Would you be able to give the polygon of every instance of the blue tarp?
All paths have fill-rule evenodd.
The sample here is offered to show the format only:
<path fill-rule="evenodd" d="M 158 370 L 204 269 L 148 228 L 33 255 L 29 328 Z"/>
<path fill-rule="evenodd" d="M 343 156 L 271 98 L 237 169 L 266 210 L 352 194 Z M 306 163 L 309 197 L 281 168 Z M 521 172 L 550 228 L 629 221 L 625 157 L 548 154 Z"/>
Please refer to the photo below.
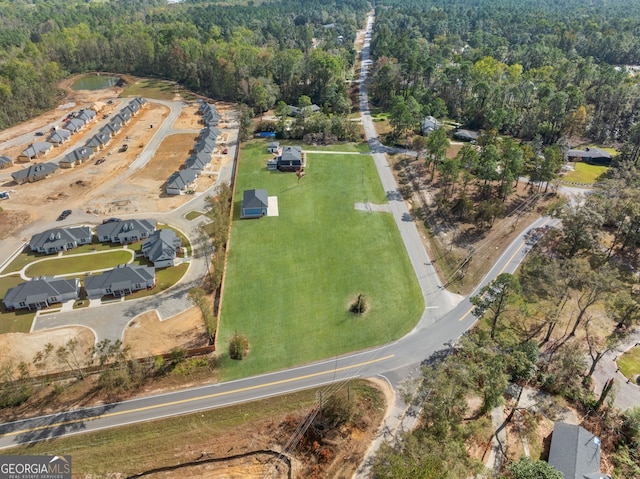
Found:
<path fill-rule="evenodd" d="M 276 133 L 274 132 L 261 132 L 256 135 L 261 138 L 270 137 L 276 137 Z"/>

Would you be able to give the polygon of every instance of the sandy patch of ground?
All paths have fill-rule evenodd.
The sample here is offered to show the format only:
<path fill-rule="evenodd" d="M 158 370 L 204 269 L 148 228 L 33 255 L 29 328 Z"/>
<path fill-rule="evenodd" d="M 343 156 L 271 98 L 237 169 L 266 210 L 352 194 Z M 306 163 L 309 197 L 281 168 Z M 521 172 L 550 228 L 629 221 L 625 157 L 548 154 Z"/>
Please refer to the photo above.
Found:
<path fill-rule="evenodd" d="M 176 347 L 190 348 L 206 346 L 206 330 L 200 309 L 192 307 L 173 317 L 160 321 L 156 312 L 152 311 L 145 312 L 134 319 L 125 330 L 124 339 L 124 344 L 130 348 L 130 356 L 140 358 L 166 353 Z"/>
<path fill-rule="evenodd" d="M 197 114 L 199 106 L 197 105 L 191 105 L 183 108 L 179 117 L 172 126 L 172 128 L 177 129 L 201 129 L 205 126 L 200 122 L 201 116 Z"/>
<path fill-rule="evenodd" d="M 197 139 L 197 134 L 186 134 L 176 134 L 168 136 L 164 139 L 153 158 L 144 168 L 135 172 L 131 178 L 131 182 L 140 179 L 147 179 L 159 182 L 162 186 L 173 171 L 177 171 L 188 157 Z"/>
<path fill-rule="evenodd" d="M 91 330 L 81 327 L 68 327 L 38 332 L 26 333 L 8 333 L 0 335 L 0 351 L 2 351 L 2 358 L 11 358 L 12 363 L 16 365 L 23 361 L 31 366 L 31 374 L 46 374 L 69 369 L 66 365 L 59 363 L 53 353 L 44 369 L 37 370 L 32 364 L 33 359 L 36 354 L 44 349 L 46 344 L 50 343 L 54 345 L 54 351 L 66 344 L 68 340 L 74 338 L 78 340 L 78 358 L 80 362 L 85 363 L 90 359 L 90 353 L 95 342 L 95 336 Z"/>

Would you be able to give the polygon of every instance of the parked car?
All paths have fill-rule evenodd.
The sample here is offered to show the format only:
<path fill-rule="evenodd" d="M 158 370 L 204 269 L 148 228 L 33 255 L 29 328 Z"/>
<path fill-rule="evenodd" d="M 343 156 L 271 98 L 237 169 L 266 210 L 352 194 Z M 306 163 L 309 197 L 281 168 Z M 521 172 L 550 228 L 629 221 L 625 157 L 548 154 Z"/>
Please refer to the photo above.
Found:
<path fill-rule="evenodd" d="M 101 158 L 96 161 L 95 165 L 99 165 L 105 162 L 105 158 Z"/>
<path fill-rule="evenodd" d="M 35 136 L 44 136 L 44 132 L 40 131 L 39 131 L 35 133 Z"/>
<path fill-rule="evenodd" d="M 222 151 L 222 154 L 227 154 L 228 152 L 228 148 L 224 148 Z"/>
<path fill-rule="evenodd" d="M 61 221 L 67 218 L 72 212 L 72 210 L 67 209 L 62 212 L 57 219 L 59 221 Z"/>
<path fill-rule="evenodd" d="M 124 144 L 119 150 L 119 152 L 126 152 L 128 149 L 128 144 Z"/>
<path fill-rule="evenodd" d="M 101 223 L 105 224 L 110 223 L 123 221 L 119 218 L 108 218 L 110 219 L 106 219 Z"/>

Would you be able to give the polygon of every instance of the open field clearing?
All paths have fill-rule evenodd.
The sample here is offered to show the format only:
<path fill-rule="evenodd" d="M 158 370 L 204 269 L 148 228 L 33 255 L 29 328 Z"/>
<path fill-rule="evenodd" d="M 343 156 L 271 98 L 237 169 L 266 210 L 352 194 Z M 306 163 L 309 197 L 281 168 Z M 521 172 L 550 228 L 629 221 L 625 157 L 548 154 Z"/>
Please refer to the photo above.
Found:
<path fill-rule="evenodd" d="M 308 154 L 306 174 L 299 184 L 295 174 L 267 171 L 265 166 L 268 155 L 265 141 L 252 141 L 243 146 L 234 201 L 234 213 L 218 342 L 218 350 L 224 350 L 230 336 L 236 332 L 246 334 L 252 350 L 244 361 L 234 362 L 222 355 L 225 379 L 245 376 L 328 357 L 388 342 L 407 333 L 417 322 L 424 307 L 419 288 L 394 220 L 390 214 L 356 211 L 355 203 L 372 203 L 383 204 L 387 202 L 371 157 L 367 155 Z M 266 188 L 269 196 L 278 196 L 279 216 L 239 221 L 239 211 L 243 190 L 252 188 Z M 369 308 L 360 318 L 347 310 L 359 293 L 365 295 Z"/>

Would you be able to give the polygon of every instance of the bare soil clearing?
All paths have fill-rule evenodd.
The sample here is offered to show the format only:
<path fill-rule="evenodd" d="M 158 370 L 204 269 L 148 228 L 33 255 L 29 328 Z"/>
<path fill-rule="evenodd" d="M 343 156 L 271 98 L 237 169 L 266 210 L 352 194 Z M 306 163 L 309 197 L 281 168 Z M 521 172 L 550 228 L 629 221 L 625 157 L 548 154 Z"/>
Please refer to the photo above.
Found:
<path fill-rule="evenodd" d="M 54 344 L 54 351 L 60 347 L 65 345 L 69 339 L 75 338 L 79 342 L 78 349 L 78 359 L 85 364 L 90 358 L 89 352 L 94 345 L 95 337 L 92 331 L 86 328 L 78 326 L 78 327 L 61 328 L 52 330 L 27 333 L 8 333 L 0 335 L 0 351 L 2 351 L 2 358 L 10 358 L 14 365 L 23 361 L 31 366 L 31 374 L 48 374 L 66 370 L 68 366 L 60 363 L 53 358 L 47 362 L 44 369 L 36 370 L 32 363 L 34 356 L 45 348 L 46 343 Z"/>
<path fill-rule="evenodd" d="M 175 347 L 188 348 L 195 348 L 207 345 L 206 336 L 206 330 L 200 309 L 193 307 L 175 316 L 161 321 L 155 311 L 149 311 L 138 316 L 130 323 L 124 334 L 124 345 L 130 347 L 130 355 L 137 358 L 141 358 L 166 353 Z"/>
<path fill-rule="evenodd" d="M 169 108 L 150 99 L 149 104 L 120 131 L 106 148 L 96 153 L 93 159 L 72 169 L 60 169 L 48 179 L 29 184 L 15 185 L 10 176 L 13 172 L 27 167 L 29 163 L 16 163 L 0 173 L 0 189 L 11 191 L 11 199 L 0 204 L 4 211 L 0 213 L 0 238 L 5 238 L 28 223 L 41 218 L 52 220 L 58 215 L 60 208 L 85 211 L 97 215 L 110 215 L 152 211 L 159 212 L 170 211 L 190 200 L 190 195 L 167 196 L 162 189 L 168 177 L 182 165 L 192 151 L 198 133 L 202 128 L 197 104 L 186 105 L 183 101 L 179 117 L 170 128 L 153 158 L 142 169 L 132 170 L 128 167 L 138 158 L 169 114 Z M 74 91 L 69 88 L 78 77 L 63 81 L 60 87 L 68 92 L 61 106 L 32 120 L 0 132 L 0 153 L 15 159 L 31 140 L 15 142 L 22 135 L 45 130 L 53 123 L 59 124 L 69 112 L 89 107 L 97 101 L 106 102 L 111 100 L 98 115 L 98 119 L 82 132 L 72 136 L 69 142 L 55 148 L 32 163 L 44 162 L 59 158 L 83 144 L 116 112 L 125 100 L 118 97 L 123 91 L 120 87 L 92 91 L 86 90 Z M 214 184 L 217 173 L 230 159 L 216 150 L 208 173 L 199 178 L 194 190 L 203 191 Z M 222 103 L 217 106 L 224 120 L 229 121 L 235 114 L 233 104 Z M 227 141 L 228 131 L 222 133 L 221 141 Z M 119 151 L 124 144 L 129 145 L 126 152 Z M 223 121 L 219 128 L 223 128 L 228 124 Z M 96 166 L 99 159 L 105 160 Z M 127 81 L 138 81 L 128 77 Z"/>

